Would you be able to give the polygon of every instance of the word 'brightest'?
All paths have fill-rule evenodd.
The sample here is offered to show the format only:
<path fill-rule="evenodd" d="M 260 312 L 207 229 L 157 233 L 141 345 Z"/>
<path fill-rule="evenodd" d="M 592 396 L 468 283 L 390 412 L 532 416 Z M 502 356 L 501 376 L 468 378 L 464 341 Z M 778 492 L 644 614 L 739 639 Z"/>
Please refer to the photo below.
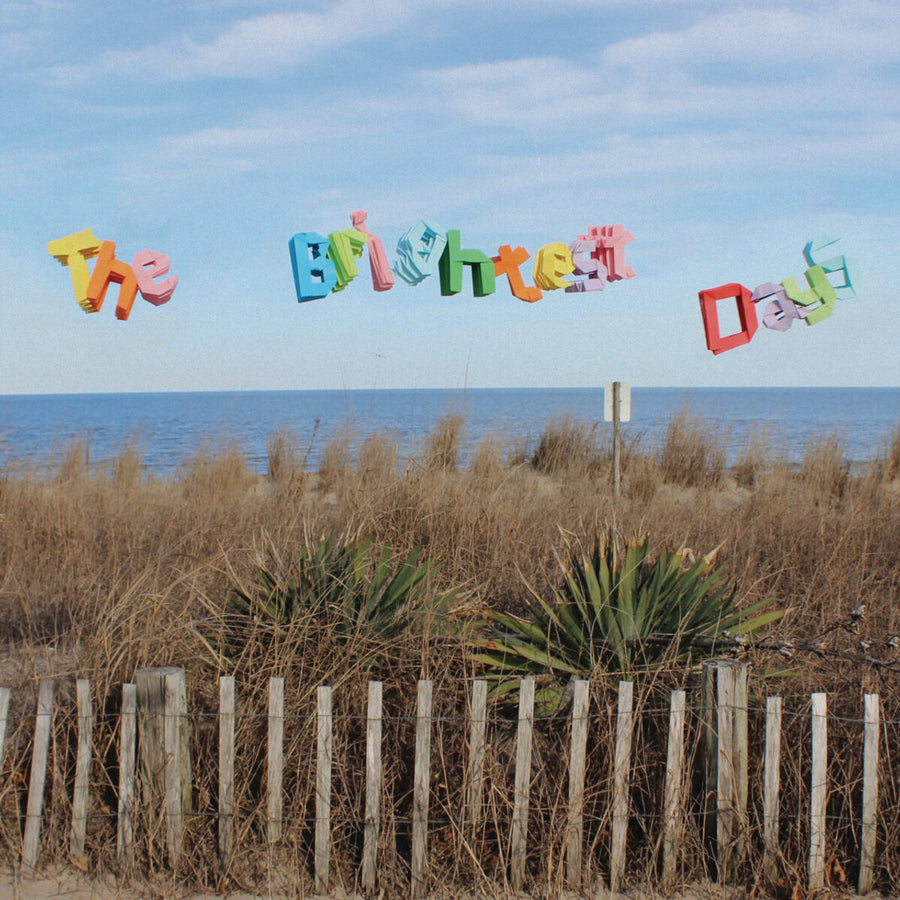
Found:
<path fill-rule="evenodd" d="M 415 286 L 433 274 L 439 275 L 441 295 L 450 296 L 462 292 L 466 266 L 470 269 L 473 293 L 478 298 L 495 293 L 497 277 L 506 276 L 512 295 L 525 302 L 533 303 L 542 298 L 544 291 L 563 290 L 569 292 L 600 291 L 606 282 L 633 278 L 636 273 L 625 261 L 625 246 L 635 239 L 622 225 L 591 226 L 586 234 L 569 243 L 556 242 L 545 245 L 537 253 L 532 271 L 533 285 L 526 285 L 520 268 L 531 256 L 523 247 L 499 246 L 496 256 L 489 257 L 479 249 L 462 249 L 459 229 L 444 230 L 427 220 L 418 221 L 399 239 L 393 268 L 388 262 L 382 241 L 365 227 L 366 213 L 360 210 L 351 214 L 352 228 L 331 232 L 327 238 L 315 232 L 298 232 L 288 242 L 298 302 L 306 302 L 342 290 L 359 274 L 356 262 L 367 246 L 373 287 L 377 291 L 391 290 L 396 278 Z"/>
<path fill-rule="evenodd" d="M 750 342 L 759 328 L 755 303 L 766 300 L 763 322 L 764 327 L 781 332 L 787 331 L 795 320 L 803 320 L 808 325 L 815 325 L 832 315 L 837 299 L 847 299 L 857 296 L 853 281 L 858 281 L 858 270 L 855 264 L 842 255 L 826 259 L 820 259 L 820 252 L 839 240 L 827 235 L 822 235 L 806 243 L 803 254 L 809 267 L 804 273 L 808 288 L 802 289 L 795 278 L 787 278 L 779 284 L 769 282 L 759 286 L 752 292 L 741 284 L 731 283 L 698 292 L 708 350 L 716 355 Z M 717 302 L 732 298 L 736 301 L 741 330 L 733 334 L 722 335 L 720 330 Z M 838 280 L 833 281 L 827 276 L 837 274 Z"/>
<path fill-rule="evenodd" d="M 99 241 L 89 229 L 48 242 L 48 253 L 69 269 L 77 302 L 86 313 L 98 312 L 102 307 L 110 282 L 120 285 L 115 317 L 123 321 L 129 318 L 138 289 L 145 300 L 157 306 L 167 303 L 179 282 L 176 275 L 159 282 L 154 280 L 168 273 L 171 262 L 166 255 L 150 250 L 139 251 L 130 263 L 115 259 L 115 243 L 111 241 Z M 87 260 L 97 258 L 92 274 L 88 269 Z"/>

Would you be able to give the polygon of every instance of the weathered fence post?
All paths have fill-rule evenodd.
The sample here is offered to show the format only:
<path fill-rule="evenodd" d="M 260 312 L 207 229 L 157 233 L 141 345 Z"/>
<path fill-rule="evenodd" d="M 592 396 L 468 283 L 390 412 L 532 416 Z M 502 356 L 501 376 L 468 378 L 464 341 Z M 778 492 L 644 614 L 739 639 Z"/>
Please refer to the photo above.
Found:
<path fill-rule="evenodd" d="M 139 743 L 142 804 L 146 815 L 148 836 L 166 833 L 170 863 L 175 862 L 179 852 L 180 836 L 184 814 L 189 813 L 192 806 L 192 771 L 188 728 L 181 725 L 187 711 L 186 678 L 184 669 L 173 667 L 139 668 L 135 674 Z M 165 831 L 160 828 L 162 807 L 167 810 Z M 180 795 L 180 809 L 177 799 Z"/>
<path fill-rule="evenodd" d="M 4 755 L 10 699 L 10 689 L 5 687 L 0 687 L 0 765 L 2 765 Z"/>
<path fill-rule="evenodd" d="M 430 752 L 432 721 L 432 680 L 419 680 L 417 691 L 417 704 L 414 771 L 411 860 L 411 900 L 420 900 L 427 895 L 427 833 L 430 792 Z"/>
<path fill-rule="evenodd" d="M 671 693 L 665 787 L 664 815 L 663 862 L 663 884 L 670 884 L 675 878 L 681 846 L 681 840 L 683 824 L 684 744 L 686 693 L 682 690 L 676 690 Z"/>
<path fill-rule="evenodd" d="M 284 679 L 279 677 L 271 677 L 269 681 L 267 732 L 267 840 L 271 845 L 281 839 L 282 831 L 283 742 L 284 722 Z"/>
<path fill-rule="evenodd" d="M 735 773 L 734 742 L 733 726 L 734 722 L 734 670 L 730 667 L 717 666 L 717 857 L 719 882 L 727 882 L 731 873 L 732 845 L 734 823 Z"/>
<path fill-rule="evenodd" d="M 534 678 L 520 680 L 514 798 L 510 843 L 511 873 L 511 884 L 514 891 L 520 891 L 524 881 L 530 793 L 531 767 L 534 709 Z"/>
<path fill-rule="evenodd" d="M 879 784 L 878 768 L 879 764 L 879 694 L 865 694 L 864 699 L 864 758 L 862 812 L 861 854 L 858 890 L 860 894 L 868 893 L 873 889 L 875 852 L 877 829 L 877 815 Z"/>
<path fill-rule="evenodd" d="M 36 715 L 32 760 L 27 803 L 22 862 L 24 872 L 33 877 L 37 859 L 43 807 L 43 801 L 50 740 L 52 727 L 55 681 L 50 678 L 41 678 Z"/>
<path fill-rule="evenodd" d="M 185 807 L 185 778 L 190 779 L 190 771 L 185 772 L 182 755 L 187 742 L 187 707 L 185 674 L 182 669 L 165 674 L 165 708 L 164 731 L 165 766 L 165 789 L 168 849 L 170 866 L 175 872 L 178 868 L 182 851 L 185 813 L 190 811 L 190 806 Z"/>
<path fill-rule="evenodd" d="M 580 888 L 582 881 L 584 829 L 584 793 L 588 728 L 589 692 L 589 682 L 585 680 L 575 680 L 574 685 L 572 711 L 570 756 L 569 769 L 569 797 L 567 851 L 566 859 L 567 869 L 567 881 L 572 888 Z"/>
<path fill-rule="evenodd" d="M 368 687 L 368 697 L 366 743 L 366 773 L 364 835 L 362 865 L 362 886 L 364 891 L 372 891 L 376 885 L 377 856 L 380 826 L 382 779 L 382 709 L 383 687 L 381 682 L 370 681 Z"/>
<path fill-rule="evenodd" d="M 85 849 L 92 742 L 94 720 L 89 679 L 76 679 L 77 720 L 78 724 L 76 764 L 72 806 L 72 818 L 70 840 L 70 854 L 75 861 L 82 865 L 85 854 Z"/>
<path fill-rule="evenodd" d="M 620 681 L 619 685 L 615 750 L 613 770 L 612 824 L 610 856 L 610 892 L 618 892 L 624 882 L 626 863 L 626 843 L 630 803 L 629 799 L 630 769 L 634 719 L 633 706 L 633 682 Z"/>
<path fill-rule="evenodd" d="M 764 779 L 763 841 L 764 845 L 763 870 L 766 878 L 770 881 L 774 881 L 777 874 L 777 861 L 779 850 L 779 804 L 782 715 L 782 697 L 767 697 Z"/>
<path fill-rule="evenodd" d="M 715 797 L 715 809 L 707 808 L 706 827 L 707 840 L 715 833 L 717 879 L 722 883 L 729 881 L 737 868 L 746 858 L 748 783 L 748 711 L 747 664 L 736 660 L 708 660 L 703 663 L 703 715 L 705 726 L 705 764 L 707 797 Z M 715 812 L 715 827 L 711 817 Z"/>
<path fill-rule="evenodd" d="M 227 872 L 230 866 L 234 843 L 234 808 L 235 786 L 234 778 L 235 750 L 235 679 L 231 676 L 222 676 L 219 681 L 219 754 L 218 803 L 218 838 L 219 864 L 221 871 Z"/>
<path fill-rule="evenodd" d="M 823 693 L 813 693 L 811 705 L 811 764 L 809 886 L 810 891 L 821 890 L 824 886 L 826 838 L 825 826 L 828 789 L 827 760 L 827 695 Z"/>
<path fill-rule="evenodd" d="M 332 703 L 332 690 L 330 686 L 318 686 L 317 691 L 317 758 L 316 775 L 314 869 L 315 889 L 318 894 L 326 894 L 328 890 L 331 838 L 331 795 L 333 744 Z"/>
<path fill-rule="evenodd" d="M 482 813 L 483 795 L 483 785 L 486 736 L 487 680 L 477 679 L 473 681 L 471 702 L 467 793 L 466 798 L 467 813 L 464 818 L 468 821 L 471 829 L 471 838 L 474 842 L 477 835 Z"/>
<path fill-rule="evenodd" d="M 137 707 L 136 684 L 126 682 L 122 687 L 122 698 L 120 720 L 120 741 L 117 838 L 117 862 L 120 873 L 124 873 L 131 865 L 134 833 L 136 748 L 136 711 Z"/>

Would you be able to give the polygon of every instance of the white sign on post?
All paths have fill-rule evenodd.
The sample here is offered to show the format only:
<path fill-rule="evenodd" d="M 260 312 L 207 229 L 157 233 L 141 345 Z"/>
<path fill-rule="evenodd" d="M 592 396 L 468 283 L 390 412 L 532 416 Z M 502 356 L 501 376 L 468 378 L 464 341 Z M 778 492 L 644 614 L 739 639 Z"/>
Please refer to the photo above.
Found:
<path fill-rule="evenodd" d="M 619 421 L 628 423 L 631 419 L 631 384 L 622 382 L 619 386 Z M 613 383 L 608 383 L 605 385 L 604 398 L 604 420 L 609 422 L 614 420 L 613 404 Z"/>

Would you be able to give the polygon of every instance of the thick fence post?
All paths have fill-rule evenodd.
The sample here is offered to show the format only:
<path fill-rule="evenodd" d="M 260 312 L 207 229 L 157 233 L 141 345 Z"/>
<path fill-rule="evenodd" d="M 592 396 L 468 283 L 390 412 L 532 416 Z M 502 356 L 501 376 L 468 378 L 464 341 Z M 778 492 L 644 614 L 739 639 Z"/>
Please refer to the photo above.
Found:
<path fill-rule="evenodd" d="M 703 663 L 703 715 L 705 726 L 705 749 L 706 797 L 715 797 L 715 826 L 711 817 L 713 810 L 707 809 L 705 830 L 708 841 L 714 837 L 717 880 L 723 884 L 732 879 L 738 866 L 745 860 L 747 847 L 748 755 L 747 664 L 733 660 L 708 660 Z"/>
<path fill-rule="evenodd" d="M 139 668 L 135 674 L 142 801 L 147 821 L 147 830 L 150 837 L 165 833 L 168 843 L 168 854 L 171 862 L 176 847 L 183 814 L 190 811 L 192 804 L 192 790 L 191 761 L 188 729 L 183 727 L 179 717 L 186 714 L 186 677 L 184 669 L 173 667 Z M 167 812 L 165 830 L 161 826 L 161 811 L 164 807 Z M 168 721 L 167 699 L 171 710 L 177 721 Z M 175 793 L 176 783 L 180 794 L 180 816 Z M 167 744 L 166 731 L 168 725 L 170 742 L 177 739 L 177 745 Z M 151 839 L 150 853 L 152 857 L 156 851 Z"/>

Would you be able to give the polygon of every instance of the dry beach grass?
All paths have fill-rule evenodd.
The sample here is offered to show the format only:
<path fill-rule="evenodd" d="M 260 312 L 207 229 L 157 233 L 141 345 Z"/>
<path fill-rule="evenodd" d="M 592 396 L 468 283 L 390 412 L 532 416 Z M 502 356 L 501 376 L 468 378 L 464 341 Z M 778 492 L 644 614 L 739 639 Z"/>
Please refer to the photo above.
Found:
<path fill-rule="evenodd" d="M 396 443 L 377 434 L 357 443 L 350 429 L 332 436 L 316 471 L 307 471 L 308 454 L 285 432 L 270 437 L 268 474 L 254 474 L 236 446 L 225 446 L 190 460 L 173 480 L 146 476 L 137 450 L 127 447 L 107 471 L 91 470 L 86 442 L 72 444 L 49 477 L 25 468 L 0 473 L 0 683 L 13 689 L 14 714 L 32 711 L 37 677 L 90 678 L 95 695 L 112 715 L 119 688 L 141 666 L 181 665 L 187 670 L 192 709 L 215 709 L 215 679 L 231 664 L 246 708 L 265 708 L 266 679 L 274 674 L 288 679 L 286 748 L 293 773 L 286 784 L 286 820 L 307 821 L 313 790 L 297 771 L 298 760 L 310 758 L 314 736 L 304 725 L 320 683 L 336 687 L 336 758 L 352 758 L 363 740 L 366 682 L 374 673 L 386 683 L 387 745 L 409 743 L 417 677 L 435 681 L 437 796 L 452 807 L 453 775 L 465 751 L 465 735 L 453 722 L 465 712 L 465 683 L 475 672 L 460 635 L 430 626 L 363 651 L 350 640 L 342 645 L 311 622 L 237 663 L 223 659 L 218 641 L 235 584 L 253 586 L 260 565 L 287 572 L 309 538 L 333 532 L 371 540 L 402 560 L 416 547 L 441 562 L 429 588 L 433 594 L 460 588 L 453 614 L 459 621 L 485 607 L 520 610 L 527 584 L 540 591 L 557 577 L 556 555 L 571 535 L 586 539 L 614 528 L 623 535 L 651 534 L 655 546 L 690 547 L 698 554 L 721 545 L 717 560 L 738 586 L 741 605 L 768 599 L 788 609 L 766 650 L 751 654 L 756 690 L 763 694 L 763 674 L 788 671 L 774 689 L 802 704 L 811 690 L 830 692 L 830 710 L 855 722 L 864 690 L 881 693 L 888 746 L 900 737 L 900 574 L 900 426 L 862 472 L 851 472 L 838 434 L 811 443 L 800 466 L 789 466 L 759 438 L 730 469 L 726 463 L 727 439 L 682 413 L 672 419 L 662 447 L 625 447 L 623 496 L 614 501 L 607 433 L 569 418 L 552 424 L 529 445 L 508 446 L 499 435 L 484 439 L 464 462 L 461 444 L 466 421 L 454 415 L 440 421 L 419 452 L 402 461 Z M 495 827 L 470 854 L 450 822 L 438 815 L 430 837 L 433 867 L 448 881 L 470 884 L 502 880 L 505 863 L 497 837 L 508 817 L 513 729 L 500 722 L 491 767 Z M 564 729 L 548 725 L 536 737 L 542 777 L 533 794 L 535 860 L 528 865 L 532 889 L 549 892 L 560 882 L 560 794 L 565 780 Z M 260 785 L 250 778 L 237 803 L 246 820 L 236 877 L 251 885 L 272 884 L 273 871 L 292 872 L 298 894 L 309 887 L 309 831 L 297 826 L 273 856 L 262 853 L 256 815 Z M 648 813 L 660 792 L 662 718 L 651 710 L 643 729 L 644 756 L 635 781 L 636 806 Z M 206 889 L 217 886 L 213 819 L 197 823 L 183 884 Z M 14 769 L 26 771 L 28 719 L 15 719 L 0 792 L 4 814 L 21 807 L 23 787 L 5 779 Z M 400 812 L 381 840 L 405 847 L 409 768 L 396 759 L 388 771 L 388 798 Z M 616 675 L 595 683 L 598 774 L 609 757 Z M 207 802 L 216 793 L 212 721 L 197 718 L 197 794 Z M 249 772 L 265 769 L 264 721 L 247 716 L 238 723 L 238 757 Z M 334 836 L 336 880 L 352 888 L 358 849 L 355 829 L 338 825 Z M 358 819 L 358 775 L 349 763 L 336 773 L 336 821 Z M 43 837 L 47 859 L 66 859 L 65 801 L 52 800 Z M 114 864 L 114 827 L 99 816 L 88 867 L 101 872 Z M 880 884 L 900 882 L 900 832 L 880 835 Z M 656 849 L 634 841 L 629 878 L 649 877 L 657 864 Z M 788 807 L 803 804 L 805 772 L 800 763 L 784 777 Z M 844 741 L 836 725 L 836 773 L 857 752 L 859 741 L 849 724 Z M 836 835 L 837 866 L 852 873 L 856 834 Z M 832 801 L 836 808 L 858 802 L 859 780 L 850 770 Z M 16 818 L 4 817 L 0 852 L 13 867 Z M 400 863 L 379 873 L 390 894 L 404 891 L 406 873 Z M 900 776 L 885 771 L 885 804 L 897 815 Z M 654 677 L 667 686 L 689 683 L 692 673 L 673 668 Z M 802 859 L 802 830 L 799 824 L 785 835 Z M 56 776 L 65 783 L 71 762 L 60 749 Z M 685 878 L 704 874 L 699 847 Z M 601 845 L 607 826 L 601 815 L 592 838 Z M 160 863 L 147 856 L 142 862 L 149 878 Z M 785 740 L 803 741 L 798 719 Z M 599 810 L 608 799 L 601 790 L 592 800 Z"/>

